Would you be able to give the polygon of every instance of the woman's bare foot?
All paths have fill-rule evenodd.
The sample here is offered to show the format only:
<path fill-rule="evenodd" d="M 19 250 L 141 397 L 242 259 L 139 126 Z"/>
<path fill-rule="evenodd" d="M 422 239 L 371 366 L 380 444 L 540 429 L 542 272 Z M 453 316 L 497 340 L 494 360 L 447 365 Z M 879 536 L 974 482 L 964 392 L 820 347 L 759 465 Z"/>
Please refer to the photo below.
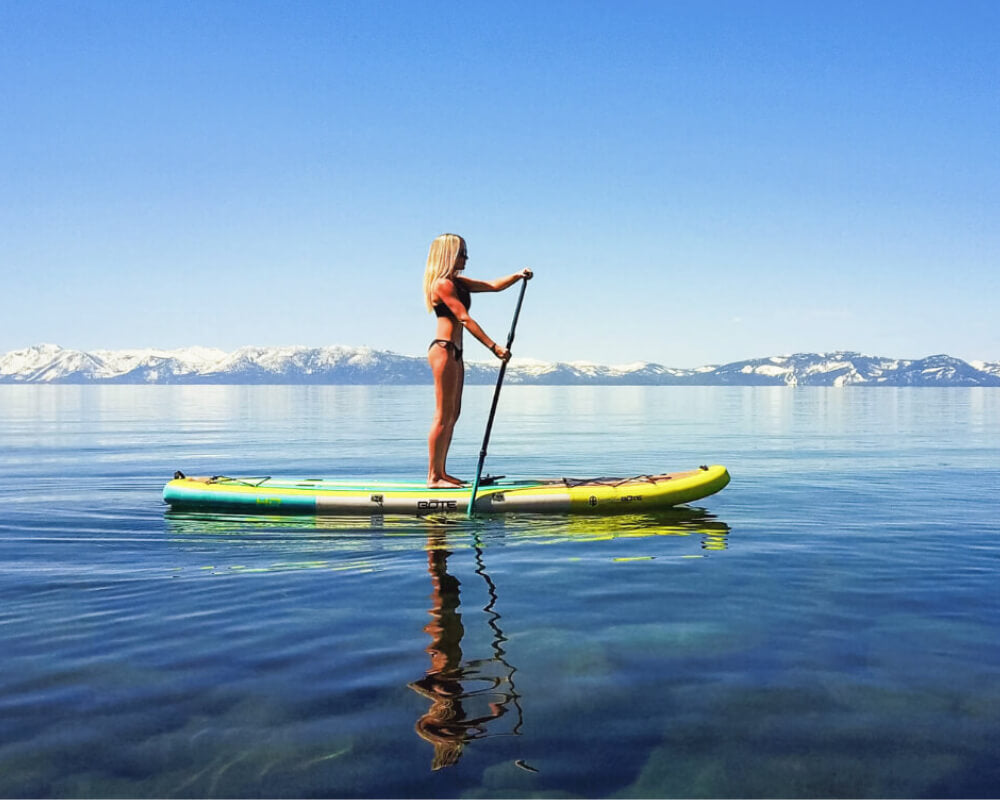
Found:
<path fill-rule="evenodd" d="M 446 473 L 444 474 L 444 480 L 452 482 L 458 486 L 464 486 L 465 482 Z"/>
<path fill-rule="evenodd" d="M 435 479 L 429 478 L 427 484 L 428 488 L 442 489 L 443 488 L 456 488 L 462 486 L 461 482 L 449 476 L 443 476 L 445 477 Z"/>

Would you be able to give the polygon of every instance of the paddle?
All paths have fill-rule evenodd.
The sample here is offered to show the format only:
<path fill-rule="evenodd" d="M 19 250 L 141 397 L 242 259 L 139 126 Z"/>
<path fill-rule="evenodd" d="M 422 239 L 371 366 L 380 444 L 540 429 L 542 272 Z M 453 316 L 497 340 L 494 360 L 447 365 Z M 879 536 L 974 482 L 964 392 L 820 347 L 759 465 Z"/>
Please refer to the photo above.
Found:
<path fill-rule="evenodd" d="M 481 479 L 483 467 L 487 453 L 487 448 L 497 407 L 498 401 L 508 362 L 503 360 L 500 368 L 482 446 L 480 453 L 475 480 L 472 489 L 467 514 L 468 519 L 473 516 L 474 505 Z M 510 352 L 514 337 L 517 323 L 527 284 L 527 279 L 522 279 L 522 283 L 506 345 L 506 349 Z"/>

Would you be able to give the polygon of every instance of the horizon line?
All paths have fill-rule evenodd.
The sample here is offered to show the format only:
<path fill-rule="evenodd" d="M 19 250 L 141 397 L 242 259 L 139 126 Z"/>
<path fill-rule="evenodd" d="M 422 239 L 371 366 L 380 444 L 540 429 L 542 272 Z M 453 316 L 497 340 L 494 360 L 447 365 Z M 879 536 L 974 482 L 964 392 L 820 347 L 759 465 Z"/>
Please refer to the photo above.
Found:
<path fill-rule="evenodd" d="M 837 349 L 838 350 L 815 351 L 802 350 L 798 351 L 736 359 L 731 361 L 714 361 L 690 367 L 680 367 L 646 359 L 637 359 L 615 363 L 603 363 L 586 359 L 564 360 L 551 360 L 535 358 L 530 356 L 512 356 L 511 362 L 549 364 L 588 365 L 614 368 L 632 366 L 639 364 L 686 370 L 725 366 L 745 362 L 809 355 L 826 357 L 844 355 L 904 361 L 919 361 L 940 356 L 956 359 L 972 366 L 976 364 L 1000 364 L 1000 358 L 995 361 L 979 358 L 968 360 L 942 352 L 913 357 L 886 356 L 857 350 Z M 227 356 L 244 349 L 268 349 L 317 350 L 338 348 L 378 352 L 406 358 L 420 359 L 425 358 L 424 354 L 415 355 L 367 345 L 330 344 L 324 345 L 282 344 L 273 345 L 255 344 L 244 344 L 229 350 L 211 345 L 196 344 L 173 347 L 153 346 L 104 347 L 90 349 L 70 347 L 51 342 L 42 342 L 1 352 L 0 358 L 23 351 L 42 348 L 55 348 L 59 350 L 89 354 L 104 352 L 109 353 L 120 353 L 140 351 L 156 351 L 171 353 L 197 349 L 217 351 Z M 470 359 L 465 363 L 491 366 L 494 360 L 475 361 Z"/>

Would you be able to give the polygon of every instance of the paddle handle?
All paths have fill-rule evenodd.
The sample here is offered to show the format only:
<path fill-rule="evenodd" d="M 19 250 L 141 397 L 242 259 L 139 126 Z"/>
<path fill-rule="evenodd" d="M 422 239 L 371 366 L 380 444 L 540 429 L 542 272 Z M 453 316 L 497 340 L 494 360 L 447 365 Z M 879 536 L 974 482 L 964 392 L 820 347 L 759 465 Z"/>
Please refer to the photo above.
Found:
<path fill-rule="evenodd" d="M 478 490 L 487 453 L 488 443 L 490 438 L 499 398 L 508 362 L 506 360 L 501 363 L 496 386 L 494 392 L 475 477 L 467 511 L 467 517 L 472 518 L 474 505 Z M 523 278 L 521 287 L 506 344 L 506 348 L 509 353 L 514 340 L 518 320 L 528 280 L 527 278 Z"/>

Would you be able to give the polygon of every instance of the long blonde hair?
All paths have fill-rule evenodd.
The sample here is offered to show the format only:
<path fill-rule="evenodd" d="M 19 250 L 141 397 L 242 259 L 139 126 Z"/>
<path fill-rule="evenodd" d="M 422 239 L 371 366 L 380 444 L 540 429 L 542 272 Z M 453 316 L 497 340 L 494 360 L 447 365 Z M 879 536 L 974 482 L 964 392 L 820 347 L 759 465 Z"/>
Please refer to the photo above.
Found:
<path fill-rule="evenodd" d="M 447 233 L 439 236 L 432 242 L 427 259 L 423 285 L 425 297 L 425 303 L 428 311 L 433 310 L 432 294 L 434 285 L 438 279 L 453 277 L 459 253 L 465 245 L 464 239 L 459 235 Z"/>

